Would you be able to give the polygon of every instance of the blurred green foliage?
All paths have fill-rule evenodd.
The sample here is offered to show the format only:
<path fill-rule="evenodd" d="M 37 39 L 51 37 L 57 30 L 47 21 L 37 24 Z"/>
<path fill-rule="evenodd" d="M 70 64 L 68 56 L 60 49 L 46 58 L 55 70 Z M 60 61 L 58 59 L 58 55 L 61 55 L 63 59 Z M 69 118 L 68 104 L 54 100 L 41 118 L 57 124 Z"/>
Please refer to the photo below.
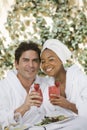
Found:
<path fill-rule="evenodd" d="M 34 41 L 41 45 L 43 45 L 44 41 L 48 39 L 49 38 L 55 38 L 60 40 L 69 47 L 69 49 L 73 52 L 74 56 L 79 63 L 83 66 L 85 72 L 87 72 L 87 16 L 85 12 L 87 11 L 87 6 L 85 6 L 87 3 L 87 1 L 83 1 L 85 2 L 84 6 L 80 8 L 76 6 L 73 6 L 68 3 L 71 1 L 67 0 L 16 0 L 16 4 L 13 6 L 12 7 L 12 11 L 9 11 L 8 13 L 7 22 L 5 23 L 5 27 L 9 34 L 10 40 L 11 40 L 7 47 L 5 47 L 4 42 L 6 41 L 5 36 L 4 37 L 1 33 L 0 42 L 0 76 L 3 77 L 3 76 L 7 70 L 12 68 L 14 67 L 13 62 L 14 64 L 14 53 L 15 49 L 21 41 L 25 40 L 29 40 L 29 39 Z"/>

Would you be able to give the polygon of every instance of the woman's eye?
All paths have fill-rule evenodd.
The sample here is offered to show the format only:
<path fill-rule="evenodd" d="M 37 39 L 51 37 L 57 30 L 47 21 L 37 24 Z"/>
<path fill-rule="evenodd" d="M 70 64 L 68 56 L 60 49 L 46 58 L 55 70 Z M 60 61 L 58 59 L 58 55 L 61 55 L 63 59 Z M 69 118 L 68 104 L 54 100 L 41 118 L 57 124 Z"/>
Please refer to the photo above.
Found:
<path fill-rule="evenodd" d="M 41 61 L 41 64 L 45 63 L 45 61 Z"/>
<path fill-rule="evenodd" d="M 54 59 L 55 58 L 50 58 L 49 61 L 53 61 Z"/>

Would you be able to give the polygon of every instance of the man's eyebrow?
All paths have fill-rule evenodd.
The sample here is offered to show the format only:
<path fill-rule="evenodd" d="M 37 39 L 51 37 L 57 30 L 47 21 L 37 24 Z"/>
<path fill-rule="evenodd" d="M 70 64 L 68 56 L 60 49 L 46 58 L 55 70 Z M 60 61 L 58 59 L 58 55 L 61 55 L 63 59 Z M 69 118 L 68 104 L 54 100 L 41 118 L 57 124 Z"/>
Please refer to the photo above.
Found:
<path fill-rule="evenodd" d="M 24 57 L 21 59 L 25 60 L 26 59 L 30 59 L 25 57 Z"/>
<path fill-rule="evenodd" d="M 34 60 L 39 61 L 39 58 L 33 58 L 35 59 L 31 59 Z"/>
<path fill-rule="evenodd" d="M 31 59 L 29 58 L 24 57 L 21 59 L 25 60 L 29 60 Z M 39 60 L 39 58 L 34 58 L 32 59 L 30 60 Z"/>

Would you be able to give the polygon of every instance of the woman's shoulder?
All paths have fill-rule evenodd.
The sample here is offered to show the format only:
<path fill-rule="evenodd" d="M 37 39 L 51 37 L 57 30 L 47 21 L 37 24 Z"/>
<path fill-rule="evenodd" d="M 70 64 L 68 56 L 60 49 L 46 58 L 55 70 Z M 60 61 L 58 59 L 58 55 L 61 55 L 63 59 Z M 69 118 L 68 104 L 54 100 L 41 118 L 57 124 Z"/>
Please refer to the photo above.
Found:
<path fill-rule="evenodd" d="M 87 78 L 87 76 L 83 70 L 83 68 L 76 64 L 73 64 L 72 66 L 67 69 L 67 75 L 71 75 L 75 77 L 78 77 L 83 78 L 81 77 L 86 78 Z"/>
<path fill-rule="evenodd" d="M 78 66 L 80 65 L 74 64 L 68 68 L 67 71 L 69 71 L 78 72 L 76 71 L 84 73 L 82 70 L 82 67 Z"/>

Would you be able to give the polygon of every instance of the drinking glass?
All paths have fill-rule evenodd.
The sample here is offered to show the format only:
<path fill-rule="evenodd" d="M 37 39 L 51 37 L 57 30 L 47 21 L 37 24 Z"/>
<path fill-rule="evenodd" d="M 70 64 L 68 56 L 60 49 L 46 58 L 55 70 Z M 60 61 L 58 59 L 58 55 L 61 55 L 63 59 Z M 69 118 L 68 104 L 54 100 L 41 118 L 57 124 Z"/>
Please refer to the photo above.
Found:
<path fill-rule="evenodd" d="M 22 130 L 22 118 L 20 113 L 18 112 L 14 114 L 14 120 L 9 123 L 9 130 Z"/>
<path fill-rule="evenodd" d="M 2 127 L 2 123 L 0 121 L 0 130 L 4 129 Z"/>
<path fill-rule="evenodd" d="M 6 127 L 8 130 L 9 126 L 8 119 L 6 118 L 4 118 L 4 114 L 2 119 L 4 120 L 0 121 L 0 130 L 5 130 Z M 0 116 L 1 116 L 1 115 L 0 114 Z"/>
<path fill-rule="evenodd" d="M 54 84 L 54 86 L 50 86 L 49 89 L 49 99 L 54 98 L 54 96 L 50 94 L 52 94 L 60 95 L 60 88 L 55 86 Z"/>

